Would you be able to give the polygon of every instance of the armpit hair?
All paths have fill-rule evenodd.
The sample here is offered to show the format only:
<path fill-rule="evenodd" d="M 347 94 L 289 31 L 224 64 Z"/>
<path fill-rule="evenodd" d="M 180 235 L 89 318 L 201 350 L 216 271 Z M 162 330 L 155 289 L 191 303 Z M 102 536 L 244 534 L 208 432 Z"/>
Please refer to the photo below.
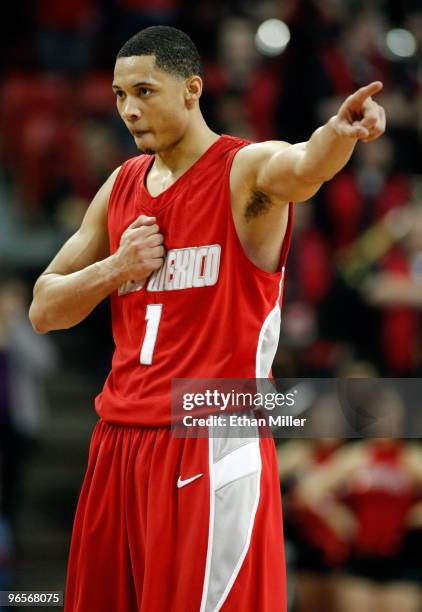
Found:
<path fill-rule="evenodd" d="M 252 191 L 252 192 L 247 203 L 245 213 L 245 219 L 247 222 L 254 218 L 255 218 L 264 214 L 273 206 L 273 202 L 269 196 L 263 192 L 256 189 Z"/>

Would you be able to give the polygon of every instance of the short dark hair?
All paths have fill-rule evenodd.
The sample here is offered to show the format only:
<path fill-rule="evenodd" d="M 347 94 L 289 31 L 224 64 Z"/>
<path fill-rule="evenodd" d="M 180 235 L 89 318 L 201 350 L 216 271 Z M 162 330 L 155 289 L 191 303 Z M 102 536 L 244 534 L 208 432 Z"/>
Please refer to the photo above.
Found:
<path fill-rule="evenodd" d="M 140 31 L 128 40 L 122 47 L 118 53 L 116 59 L 127 57 L 145 55 L 154 55 L 157 68 L 172 74 L 187 78 L 193 75 L 197 75 L 202 76 L 202 72 L 201 59 L 197 48 L 189 36 L 184 32 L 178 29 L 167 26 L 152 26 Z"/>

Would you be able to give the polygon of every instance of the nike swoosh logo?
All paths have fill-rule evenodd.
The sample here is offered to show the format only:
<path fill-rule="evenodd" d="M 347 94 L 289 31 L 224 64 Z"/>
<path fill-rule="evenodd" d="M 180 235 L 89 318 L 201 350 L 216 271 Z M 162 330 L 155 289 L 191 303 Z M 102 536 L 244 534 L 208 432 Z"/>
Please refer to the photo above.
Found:
<path fill-rule="evenodd" d="M 199 478 L 204 475 L 201 473 L 190 478 L 183 480 L 182 480 L 180 476 L 177 482 L 177 487 L 180 488 L 184 487 L 185 486 Z"/>

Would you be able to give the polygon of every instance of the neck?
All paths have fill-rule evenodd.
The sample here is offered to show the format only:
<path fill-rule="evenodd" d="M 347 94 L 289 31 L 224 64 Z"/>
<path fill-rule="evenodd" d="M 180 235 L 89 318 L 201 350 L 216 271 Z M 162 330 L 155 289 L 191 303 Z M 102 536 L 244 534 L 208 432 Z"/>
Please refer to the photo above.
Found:
<path fill-rule="evenodd" d="M 192 121 L 180 140 L 170 148 L 156 154 L 154 164 L 158 170 L 165 168 L 173 174 L 182 172 L 200 158 L 211 145 L 218 140 L 219 135 L 211 130 L 207 125 L 200 114 L 196 120 Z"/>

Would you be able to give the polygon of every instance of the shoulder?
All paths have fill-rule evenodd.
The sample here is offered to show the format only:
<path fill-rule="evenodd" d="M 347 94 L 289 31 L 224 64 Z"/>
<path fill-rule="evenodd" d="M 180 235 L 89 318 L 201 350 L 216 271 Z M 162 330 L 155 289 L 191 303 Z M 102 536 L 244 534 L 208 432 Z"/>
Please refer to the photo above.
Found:
<path fill-rule="evenodd" d="M 263 168 L 272 155 L 289 147 L 289 143 L 281 141 L 268 141 L 259 143 L 248 143 L 236 151 L 230 171 L 230 190 L 233 198 L 237 201 L 242 202 L 241 209 L 245 209 L 248 219 L 261 215 L 269 210 L 273 204 L 284 203 L 284 200 L 281 200 L 261 187 L 260 176 Z M 236 208 L 236 201 L 234 205 Z"/>
<path fill-rule="evenodd" d="M 106 228 L 109 202 L 118 177 L 123 166 L 119 166 L 113 171 L 99 189 L 93 199 L 87 210 L 80 228 L 78 232 L 83 232 L 95 226 L 103 227 Z"/>
<path fill-rule="evenodd" d="M 114 171 L 110 177 L 114 177 L 113 184 L 117 178 L 121 179 L 132 174 L 137 174 L 151 159 L 152 155 L 141 154 L 130 158 L 126 160 Z"/>
<path fill-rule="evenodd" d="M 238 150 L 235 158 L 236 168 L 240 169 L 257 167 L 257 165 L 269 159 L 269 157 L 290 147 L 290 143 L 283 141 L 264 141 L 266 142 L 248 143 Z"/>
<path fill-rule="evenodd" d="M 113 171 L 109 176 L 105 182 L 103 186 L 104 187 L 112 188 L 124 164 L 122 164 L 113 170 Z"/>
<path fill-rule="evenodd" d="M 91 206 L 96 204 L 103 207 L 107 209 L 110 197 L 117 179 L 124 165 L 124 164 L 116 168 L 109 176 L 100 188 L 93 200 Z"/>
<path fill-rule="evenodd" d="M 148 165 L 151 159 L 151 155 L 142 154 L 130 158 L 123 162 L 109 177 L 101 189 L 104 189 L 104 194 L 109 198 L 110 198 L 121 190 L 126 188 L 140 177 L 144 168 Z"/>
<path fill-rule="evenodd" d="M 135 156 L 131 157 L 124 161 L 120 167 L 121 170 L 127 170 L 140 167 L 149 161 L 154 156 L 147 154 L 142 153 Z"/>
<path fill-rule="evenodd" d="M 256 185 L 259 173 L 263 165 L 269 160 L 271 156 L 290 147 L 289 143 L 282 141 L 268 141 L 257 143 L 247 143 L 238 149 L 233 160 L 230 179 L 232 188 L 236 189 L 243 186 L 246 182 L 250 186 Z"/>
<path fill-rule="evenodd" d="M 151 160 L 152 155 L 145 154 L 141 154 L 129 158 L 126 160 L 110 175 L 109 179 L 112 179 L 113 185 L 117 178 L 119 180 L 138 173 L 144 167 L 148 165 Z"/>

